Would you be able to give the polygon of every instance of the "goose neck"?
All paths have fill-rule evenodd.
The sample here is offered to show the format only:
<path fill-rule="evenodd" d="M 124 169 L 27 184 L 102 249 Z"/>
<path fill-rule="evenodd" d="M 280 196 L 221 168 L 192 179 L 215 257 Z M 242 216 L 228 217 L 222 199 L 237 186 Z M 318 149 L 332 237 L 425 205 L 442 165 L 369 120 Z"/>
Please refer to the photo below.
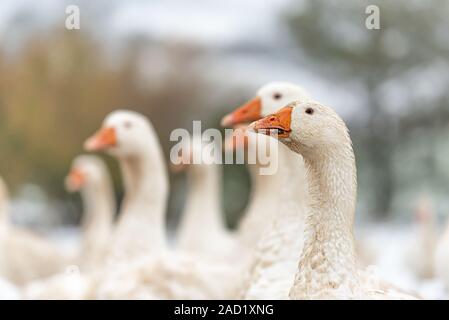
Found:
<path fill-rule="evenodd" d="M 220 211 L 220 184 L 219 169 L 217 165 L 199 164 L 201 165 L 192 165 L 188 173 L 188 188 L 185 217 L 186 219 L 191 220 L 195 224 L 201 221 L 209 225 L 215 229 L 217 228 L 221 228 L 223 224 L 219 215 Z"/>
<path fill-rule="evenodd" d="M 253 164 L 248 166 L 250 174 L 251 181 L 252 187 L 252 193 L 255 198 L 259 198 L 264 197 L 269 195 L 273 196 L 273 192 L 274 188 L 280 184 L 282 179 L 278 170 L 274 174 L 268 175 L 264 175 L 260 174 L 260 166 L 256 164 Z"/>
<path fill-rule="evenodd" d="M 219 167 L 214 164 L 199 164 L 197 165 L 191 165 L 187 174 L 187 179 L 188 189 L 186 203 L 182 215 L 178 239 L 179 248 L 189 250 L 197 250 L 203 247 L 207 244 L 207 238 L 212 239 L 217 236 L 226 232 L 222 215 L 221 215 L 220 192 L 220 176 Z M 198 223 L 207 227 L 198 232 Z"/>
<path fill-rule="evenodd" d="M 117 226 L 116 239 L 123 244 L 117 246 L 126 250 L 127 244 L 134 246 L 136 242 L 143 247 L 139 249 L 136 246 L 136 251 L 157 250 L 164 249 L 166 244 L 165 223 L 165 215 L 168 192 L 168 184 L 167 175 L 161 151 L 144 154 L 134 157 L 128 157 L 120 160 L 125 187 L 125 196 Z"/>
<path fill-rule="evenodd" d="M 86 234 L 96 234 L 99 228 L 109 229 L 111 225 L 116 208 L 111 183 L 108 178 L 94 185 L 89 185 L 82 191 L 81 195 L 83 200 L 84 210 L 82 225 Z"/>
<path fill-rule="evenodd" d="M 163 160 L 153 159 L 148 155 L 144 155 L 137 157 L 128 157 L 121 160 L 121 165 L 125 187 L 124 210 L 127 211 L 131 208 L 140 207 L 162 208 L 165 204 L 168 191 L 168 186 L 165 168 L 162 164 Z M 140 212 L 146 215 L 145 210 Z"/>
<path fill-rule="evenodd" d="M 355 249 L 353 231 L 353 225 L 356 197 L 356 172 L 354 154 L 350 145 L 342 147 L 338 146 L 324 150 L 316 150 L 309 152 L 303 152 L 307 173 L 309 193 L 308 204 L 308 212 L 305 223 L 305 241 L 299 264 L 299 269 L 290 295 L 294 298 L 346 297 L 358 294 L 359 287 L 355 257 Z"/>

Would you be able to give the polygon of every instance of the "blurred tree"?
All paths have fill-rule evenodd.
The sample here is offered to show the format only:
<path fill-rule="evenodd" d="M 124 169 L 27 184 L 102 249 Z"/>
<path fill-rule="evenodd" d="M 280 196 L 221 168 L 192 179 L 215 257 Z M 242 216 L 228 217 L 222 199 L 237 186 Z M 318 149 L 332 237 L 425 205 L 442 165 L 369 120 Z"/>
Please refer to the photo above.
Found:
<path fill-rule="evenodd" d="M 412 124 L 419 124 L 429 120 L 428 111 L 422 108 L 434 104 L 441 114 L 447 114 L 448 89 L 437 91 L 430 101 L 412 94 L 417 85 L 413 77 L 416 72 L 429 77 L 428 81 L 433 81 L 432 74 L 426 75 L 423 71 L 437 64 L 441 70 L 448 70 L 449 46 L 447 35 L 449 28 L 449 2 L 442 0 L 421 1 L 417 0 L 377 0 L 345 1 L 309 0 L 287 14 L 293 37 L 314 67 L 325 76 L 336 81 L 355 80 L 362 84 L 366 90 L 366 103 L 369 108 L 366 122 L 353 128 L 353 136 L 356 147 L 364 150 L 366 158 L 373 170 L 369 182 L 373 191 L 373 211 L 384 215 L 389 213 L 395 186 L 395 174 L 392 161 L 396 144 L 417 126 Z M 380 9 L 380 30 L 370 30 L 365 27 L 365 9 L 370 5 L 377 5 Z M 402 113 L 396 110 L 399 100 L 409 112 Z M 361 105 L 361 113 L 365 111 Z"/>
<path fill-rule="evenodd" d="M 192 130 L 192 120 L 202 120 L 203 128 L 218 127 L 221 114 L 214 111 L 238 104 L 239 95 L 234 102 L 225 95 L 226 99 L 214 99 L 214 86 L 206 79 L 198 61 L 202 58 L 203 50 L 187 43 L 170 41 L 158 42 L 140 35 L 129 37 L 110 51 L 109 47 L 97 41 L 92 32 L 83 26 L 83 32 L 67 32 L 56 29 L 29 39 L 13 55 L 7 47 L 0 48 L 0 174 L 4 176 L 13 189 L 28 182 L 41 186 L 55 199 L 78 199 L 67 206 L 68 214 L 80 214 L 79 199 L 68 197 L 63 188 L 63 179 L 73 158 L 82 151 L 83 141 L 99 127 L 106 114 L 117 108 L 132 109 L 149 116 L 159 136 L 163 148 L 167 156 L 172 143 L 169 139 L 170 132 L 175 128 L 183 127 Z M 227 206 L 231 225 L 235 223 L 245 203 L 245 183 L 240 189 L 234 184 L 225 183 L 226 190 L 231 190 L 231 198 L 226 197 L 225 202 L 232 202 L 232 206 Z M 170 176 L 171 184 L 179 189 L 172 193 L 169 208 L 169 223 L 174 224 L 182 206 L 183 194 L 183 176 Z M 109 157 L 105 157 L 111 166 L 117 186 L 122 186 L 117 181 L 119 176 L 116 163 Z M 235 178 L 232 172 L 242 172 L 237 166 L 226 170 Z M 237 199 L 234 192 L 244 196 Z"/>

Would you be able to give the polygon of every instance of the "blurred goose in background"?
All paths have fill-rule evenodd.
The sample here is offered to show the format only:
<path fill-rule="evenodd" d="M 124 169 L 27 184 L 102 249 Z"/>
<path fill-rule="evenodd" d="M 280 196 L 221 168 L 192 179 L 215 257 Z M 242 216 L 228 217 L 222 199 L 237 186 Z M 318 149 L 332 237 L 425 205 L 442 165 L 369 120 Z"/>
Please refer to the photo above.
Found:
<path fill-rule="evenodd" d="M 121 169 L 125 192 L 125 196 L 121 206 L 119 217 L 111 236 L 110 243 L 103 268 L 96 268 L 89 273 L 69 272 L 54 277 L 46 283 L 35 283 L 27 289 L 27 297 L 47 299 L 62 297 L 69 299 L 81 299 L 96 298 L 101 286 L 105 286 L 115 292 L 121 292 L 122 288 L 130 284 L 131 279 L 128 272 L 134 264 L 158 254 L 166 249 L 165 226 L 165 212 L 168 193 L 168 182 L 161 148 L 151 123 L 143 116 L 133 111 L 119 110 L 109 114 L 103 122 L 102 128 L 85 142 L 85 148 L 89 151 L 105 151 L 118 159 Z M 117 283 L 111 280 L 125 273 L 124 283 Z"/>
<path fill-rule="evenodd" d="M 311 98 L 305 89 L 292 83 L 284 82 L 270 82 L 259 89 L 254 98 L 222 118 L 221 125 L 227 127 L 244 126 L 263 117 L 276 111 L 291 101 L 309 101 Z M 267 219 L 270 220 L 272 213 L 276 211 L 278 204 L 277 200 L 273 194 L 273 189 L 269 186 L 273 185 L 273 181 L 265 181 L 265 180 L 277 178 L 276 175 L 268 176 L 260 174 L 260 167 L 256 165 L 248 165 L 252 181 L 252 191 L 249 204 L 238 227 L 238 231 L 244 242 L 250 247 L 256 247 L 261 235 L 265 234 L 267 223 Z M 303 161 L 301 156 L 291 153 L 285 146 L 279 145 L 278 157 L 286 157 L 292 160 L 291 171 L 298 171 L 290 174 L 304 176 Z M 303 198 L 304 194 L 298 194 L 299 197 Z M 282 177 L 278 179 L 283 179 L 286 177 Z"/>
<path fill-rule="evenodd" d="M 249 127 L 257 132 L 274 134 L 293 151 L 302 155 L 307 169 L 308 192 L 307 203 L 307 216 L 305 222 L 305 239 L 294 283 L 290 292 L 290 299 L 413 299 L 414 297 L 390 288 L 385 288 L 382 282 L 363 278 L 363 272 L 357 268 L 353 231 L 357 186 L 355 158 L 350 137 L 346 125 L 333 110 L 316 102 L 293 102 L 276 113 L 255 122 Z"/>
<path fill-rule="evenodd" d="M 278 209 L 281 201 L 277 191 L 281 188 L 283 178 L 277 174 L 260 174 L 262 168 L 267 167 L 256 158 L 253 164 L 247 161 L 246 165 L 249 171 L 251 179 L 251 192 L 248 205 L 238 225 L 237 233 L 243 246 L 251 250 L 255 249 L 263 233 L 269 229 L 272 216 Z M 246 131 L 247 124 L 243 125 L 235 125 L 232 136 L 226 138 L 224 145 L 225 152 L 248 152 L 257 149 L 257 136 L 250 136 Z M 264 143 L 268 141 L 261 141 Z"/>
<path fill-rule="evenodd" d="M 408 265 L 413 273 L 420 278 L 430 278 L 434 276 L 434 259 L 436 243 L 436 234 L 435 223 L 432 206 L 428 198 L 422 197 L 417 206 L 415 215 L 416 223 L 416 230 L 414 233 L 415 237 L 412 239 L 411 244 L 406 256 L 407 265 Z"/>
<path fill-rule="evenodd" d="M 176 247 L 182 251 L 203 254 L 225 260 L 242 254 L 237 238 L 225 225 L 224 217 L 221 208 L 221 166 L 216 163 L 210 150 L 210 146 L 205 144 L 200 136 L 184 141 L 182 148 L 182 154 L 178 155 L 177 163 L 171 165 L 172 169 L 178 172 L 182 170 L 187 170 L 187 178 L 188 186 L 185 206 L 181 216 Z M 195 159 L 201 160 L 194 163 Z"/>
<path fill-rule="evenodd" d="M 221 260 L 212 259 L 208 256 L 193 254 L 188 254 L 177 251 L 166 251 L 150 259 L 137 261 L 121 272 L 112 274 L 107 280 L 101 284 L 97 293 L 97 299 L 173 299 L 177 300 L 192 299 L 196 300 L 211 299 L 233 299 L 241 273 L 241 268 L 237 265 L 226 264 Z"/>
<path fill-rule="evenodd" d="M 151 124 L 144 116 L 132 111 L 116 111 L 107 116 L 100 131 L 87 141 L 85 145 L 87 150 L 104 150 L 118 158 L 120 163 L 124 180 L 126 193 L 113 245 L 116 252 L 128 257 L 119 268 L 113 268 L 103 276 L 96 291 L 97 298 L 152 299 L 216 299 L 229 297 L 230 293 L 235 286 L 235 278 L 240 270 L 234 266 L 228 265 L 208 257 L 169 250 L 166 244 L 164 223 L 168 184 L 162 152 Z"/>
<path fill-rule="evenodd" d="M 273 206 L 272 216 L 266 218 L 265 233 L 260 239 L 258 244 L 255 248 L 245 276 L 240 287 L 239 298 L 250 299 L 287 299 L 289 291 L 293 282 L 299 256 L 302 246 L 303 240 L 302 236 L 305 210 L 304 203 L 305 185 L 304 177 L 300 175 L 296 176 L 291 163 L 298 160 L 296 154 L 292 152 L 286 153 L 282 156 L 278 155 L 279 149 L 278 142 L 270 137 L 246 131 L 246 127 L 241 127 L 234 130 L 234 140 L 227 142 L 227 149 L 238 148 L 244 143 L 248 149 L 257 148 L 274 142 L 276 143 L 264 151 L 270 158 L 271 164 L 276 170 L 273 174 L 263 175 L 259 172 L 255 173 L 264 178 L 265 188 Z M 263 166 L 259 163 L 251 166 Z"/>
<path fill-rule="evenodd" d="M 61 248 L 29 231 L 13 226 L 9 220 L 9 199 L 7 187 L 0 177 L 0 275 L 17 285 L 23 285 L 28 282 L 35 279 L 44 278 L 63 270 L 72 263 L 72 257 L 63 253 Z"/>
<path fill-rule="evenodd" d="M 82 221 L 82 242 L 80 256 L 80 265 L 83 270 L 98 266 L 103 262 L 106 255 L 109 244 L 116 207 L 110 175 L 104 162 L 98 157 L 90 155 L 81 155 L 74 159 L 70 172 L 65 181 L 66 189 L 71 192 L 80 192 L 82 197 L 84 210 Z"/>
<path fill-rule="evenodd" d="M 67 187 L 74 190 L 81 189 L 88 213 L 97 215 L 99 210 L 103 212 L 96 221 L 90 221 L 84 244 L 84 248 L 92 251 L 86 253 L 88 272 L 80 272 L 79 266 L 71 266 L 66 272 L 54 276 L 44 281 L 37 281 L 26 287 L 25 297 L 31 299 L 93 299 L 98 297 L 99 288 L 104 284 L 113 290 L 120 291 L 122 285 L 126 287 L 129 283 L 120 284 L 108 282 L 113 277 L 127 272 L 135 262 L 148 258 L 164 249 L 166 245 L 164 220 L 168 184 L 161 150 L 153 128 L 146 118 L 136 112 L 119 110 L 109 114 L 104 121 L 102 129 L 86 141 L 85 148 L 90 151 L 106 151 L 119 159 L 125 186 L 125 198 L 122 204 L 119 220 L 110 236 L 109 234 L 114 208 L 111 183 L 104 164 L 93 156 L 82 156 L 74 161 L 71 172 L 67 180 Z M 90 231 L 94 228 L 101 232 L 98 247 L 91 246 Z M 102 260 L 104 255 L 105 264 L 94 264 L 95 259 Z M 107 240 L 109 243 L 107 252 L 103 253 Z M 103 193 L 99 199 L 94 194 L 99 192 Z M 92 234 L 94 243 L 99 234 Z M 88 173 L 93 174 L 92 179 L 87 178 Z"/>
<path fill-rule="evenodd" d="M 81 273 L 80 269 L 78 265 L 70 265 L 62 272 L 43 279 L 32 281 L 26 284 L 22 291 L 24 299 L 31 300 L 78 300 L 91 299 L 95 298 L 95 289 L 98 279 L 98 274 L 94 273 L 96 271 L 100 272 L 99 269 L 95 270 L 91 269 L 86 273 Z"/>
<path fill-rule="evenodd" d="M 122 261 L 127 263 L 131 260 L 156 254 L 166 249 L 167 243 L 166 239 L 165 216 L 169 186 L 166 169 L 161 147 L 153 127 L 147 119 L 139 113 L 131 111 L 119 110 L 108 115 L 104 121 L 101 129 L 85 142 L 85 149 L 89 151 L 105 151 L 118 159 L 121 169 L 125 192 L 117 224 L 113 232 L 110 257 L 115 262 Z"/>
<path fill-rule="evenodd" d="M 286 147 L 270 137 L 246 132 L 246 123 L 256 120 L 275 112 L 292 100 L 310 101 L 310 97 L 303 88 L 293 84 L 284 82 L 271 82 L 258 90 L 256 97 L 223 118 L 222 124 L 230 126 L 241 126 L 233 133 L 238 139 L 232 139 L 237 143 L 244 141 L 249 148 L 257 148 L 259 144 L 267 145 L 274 142 L 275 148 L 269 148 L 269 155 L 277 169 L 273 174 L 265 175 L 260 173 L 261 163 L 248 165 L 253 183 L 252 197 L 248 209 L 241 222 L 239 230 L 242 238 L 251 244 L 255 250 L 248 274 L 241 288 L 240 296 L 246 299 L 287 299 L 294 276 L 303 242 L 302 236 L 304 223 L 305 211 L 306 184 L 303 159 L 300 155 L 292 152 Z"/>

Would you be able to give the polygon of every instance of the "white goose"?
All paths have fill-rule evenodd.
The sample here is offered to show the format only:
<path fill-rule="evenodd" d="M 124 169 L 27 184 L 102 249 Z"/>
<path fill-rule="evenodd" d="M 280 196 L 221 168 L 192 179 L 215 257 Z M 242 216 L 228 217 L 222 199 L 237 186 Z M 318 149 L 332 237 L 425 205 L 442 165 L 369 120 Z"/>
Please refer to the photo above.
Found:
<path fill-rule="evenodd" d="M 104 264 L 88 265 L 87 272 L 81 272 L 76 265 L 65 272 L 54 276 L 45 281 L 32 282 L 25 290 L 25 298 L 53 299 L 57 298 L 72 299 L 88 299 L 97 298 L 102 285 L 115 291 L 119 289 L 114 282 L 110 283 L 110 279 L 127 271 L 133 263 L 157 253 L 165 248 L 165 229 L 163 225 L 168 185 L 164 168 L 162 154 L 151 124 L 140 114 L 129 111 L 117 111 L 110 114 L 103 123 L 103 128 L 86 142 L 85 147 L 89 150 L 106 150 L 120 159 L 126 194 L 122 206 L 119 221 L 111 236 L 108 235 L 113 212 L 112 191 L 103 165 L 89 157 L 78 158 L 74 163 L 72 172 L 67 180 L 67 187 L 75 189 L 80 188 L 83 181 L 88 185 L 86 173 L 96 171 L 96 177 L 103 175 L 102 179 L 90 179 L 91 187 L 95 184 L 104 192 L 102 199 L 95 198 L 95 214 L 100 210 L 105 212 L 97 221 L 101 227 L 103 240 L 111 242 L 105 256 Z M 83 192 L 88 210 L 92 209 L 92 188 L 85 188 Z M 95 257 L 97 249 L 102 251 L 107 243 L 103 243 L 91 251 Z M 90 247 L 89 238 L 86 237 L 85 245 Z"/>
<path fill-rule="evenodd" d="M 251 192 L 248 205 L 238 225 L 237 234 L 242 245 L 251 250 L 254 251 L 261 237 L 269 227 L 273 214 L 279 206 L 281 201 L 277 195 L 277 191 L 282 185 L 283 178 L 277 174 L 264 175 L 259 173 L 265 166 L 256 158 L 254 163 L 246 163 L 251 179 Z M 225 140 L 224 145 L 225 152 L 249 152 L 249 149 L 257 149 L 257 136 L 246 131 L 247 124 L 243 125 L 234 125 L 233 134 Z M 267 141 L 261 141 L 267 143 Z"/>
<path fill-rule="evenodd" d="M 254 254 L 254 258 L 249 269 L 249 273 L 243 283 L 240 296 L 246 299 L 287 299 L 296 268 L 303 242 L 302 237 L 305 213 L 306 186 L 304 164 L 301 156 L 290 151 L 286 146 L 276 143 L 276 148 L 269 150 L 271 159 L 277 162 L 278 168 L 274 174 L 268 175 L 260 175 L 260 163 L 249 165 L 254 188 L 249 208 L 240 225 L 240 231 L 243 239 L 251 239 L 258 242 Z M 309 97 L 303 88 L 289 83 L 281 82 L 273 82 L 262 87 L 258 92 L 255 98 L 222 119 L 222 124 L 227 125 L 241 124 L 258 119 L 274 112 L 291 100 L 310 101 Z M 244 128 L 235 131 L 235 135 L 242 135 L 247 139 L 247 143 L 250 148 L 257 148 L 257 144 L 265 144 L 269 141 L 263 141 L 263 136 L 246 133 Z"/>
<path fill-rule="evenodd" d="M 110 258 L 115 262 L 122 261 L 127 263 L 131 260 L 156 254 L 166 249 L 165 218 L 165 213 L 169 188 L 166 169 L 161 148 L 155 132 L 149 121 L 144 117 L 136 112 L 119 110 L 108 115 L 103 123 L 102 129 L 86 141 L 85 148 L 90 151 L 105 151 L 117 158 L 119 162 L 125 187 L 125 195 L 121 208 L 118 220 L 112 238 Z"/>
<path fill-rule="evenodd" d="M 275 212 L 279 205 L 279 201 L 284 202 L 282 198 L 280 200 L 273 195 L 273 189 L 272 185 L 277 184 L 276 180 L 283 184 L 285 178 L 277 174 L 271 175 L 260 175 L 260 166 L 257 164 L 253 165 L 249 164 L 248 166 L 252 181 L 252 189 L 249 204 L 238 227 L 238 232 L 243 242 L 247 244 L 250 248 L 254 248 L 262 235 L 266 234 L 267 221 L 271 221 L 272 213 Z M 271 82 L 261 87 L 257 92 L 255 97 L 229 114 L 223 117 L 221 124 L 223 126 L 229 126 L 244 125 L 259 119 L 276 111 L 283 106 L 292 101 L 309 101 L 311 98 L 304 88 L 287 82 Z M 300 155 L 291 155 L 287 147 L 280 145 L 278 153 L 278 157 L 291 159 L 291 170 L 298 171 L 293 174 L 304 177 L 302 159 Z M 302 198 L 301 193 L 298 197 Z"/>
<path fill-rule="evenodd" d="M 102 271 L 109 245 L 113 219 L 115 212 L 115 204 L 111 180 L 105 164 L 99 157 L 88 155 L 82 155 L 75 158 L 72 164 L 70 172 L 65 180 L 66 188 L 71 192 L 80 191 L 82 196 L 84 209 L 82 224 L 82 241 L 77 260 L 78 265 L 73 265 L 67 268 L 64 273 L 60 273 L 45 279 L 31 282 L 24 289 L 24 297 L 28 299 L 85 299 L 94 297 L 93 293 L 99 276 L 95 273 Z"/>
<path fill-rule="evenodd" d="M 185 142 L 183 148 L 182 155 L 179 155 L 178 163 L 171 166 L 175 171 L 187 170 L 188 185 L 187 198 L 186 203 L 181 218 L 176 247 L 182 251 L 203 254 L 220 259 L 228 259 L 231 257 L 235 257 L 240 248 L 236 238 L 226 227 L 221 207 L 221 167 L 215 163 L 209 150 L 199 137 L 195 137 Z M 200 163 L 193 163 L 193 159 L 201 159 Z"/>
<path fill-rule="evenodd" d="M 121 215 L 115 235 L 113 262 L 118 255 L 128 257 L 119 268 L 113 268 L 102 277 L 96 295 L 100 298 L 153 299 L 214 299 L 227 297 L 236 284 L 231 281 L 239 270 L 207 258 L 191 254 L 170 251 L 166 244 L 164 222 L 168 185 L 162 152 L 153 129 L 145 117 L 135 112 L 127 111 L 116 111 L 107 116 L 100 131 L 86 142 L 86 148 L 90 150 L 104 150 L 118 158 L 122 169 L 126 193 Z"/>
<path fill-rule="evenodd" d="M 350 137 L 346 125 L 332 109 L 315 102 L 298 103 L 294 102 L 276 113 L 253 123 L 250 127 L 257 131 L 262 130 L 269 133 L 277 133 L 277 137 L 293 151 L 302 155 L 307 169 L 308 191 L 307 216 L 305 224 L 305 239 L 296 276 L 290 292 L 290 298 L 295 299 L 406 299 L 414 297 L 387 289 L 383 289 L 381 283 L 374 283 L 366 280 L 357 269 L 353 229 L 357 187 L 355 158 Z"/>
<path fill-rule="evenodd" d="M 305 192 L 304 177 L 292 168 L 292 162 L 299 164 L 297 155 L 291 152 L 282 155 L 278 155 L 280 145 L 276 143 L 264 151 L 270 158 L 272 168 L 277 168 L 274 174 L 263 175 L 259 172 L 254 173 L 265 178 L 259 180 L 265 183 L 264 188 L 270 201 L 265 202 L 272 205 L 272 216 L 267 216 L 264 227 L 266 233 L 261 236 L 259 242 L 252 251 L 253 253 L 246 268 L 246 273 L 239 288 L 238 297 L 246 299 L 287 299 L 290 288 L 293 281 L 299 255 L 303 241 L 302 236 L 305 210 L 304 205 L 304 196 Z M 242 147 L 242 141 L 249 150 L 266 146 L 275 139 L 247 131 L 244 126 L 234 130 L 234 139 L 226 144 L 227 149 Z M 258 167 L 264 167 L 261 163 L 257 162 L 250 166 L 254 170 Z"/>
<path fill-rule="evenodd" d="M 104 162 L 98 157 L 90 155 L 81 155 L 74 159 L 70 172 L 66 178 L 66 187 L 69 192 L 80 192 L 83 200 L 84 211 L 82 221 L 82 243 L 80 255 L 80 265 L 83 270 L 87 270 L 93 267 L 101 265 L 104 260 L 109 244 L 116 207 L 113 191 L 111 178 Z"/>
<path fill-rule="evenodd" d="M 18 285 L 22 285 L 32 280 L 47 277 L 63 270 L 72 263 L 72 257 L 64 254 L 60 248 L 48 241 L 39 237 L 31 232 L 21 229 L 12 225 L 9 220 L 9 203 L 8 194 L 6 186 L 2 179 L 0 179 L 0 275 L 12 282 Z"/>

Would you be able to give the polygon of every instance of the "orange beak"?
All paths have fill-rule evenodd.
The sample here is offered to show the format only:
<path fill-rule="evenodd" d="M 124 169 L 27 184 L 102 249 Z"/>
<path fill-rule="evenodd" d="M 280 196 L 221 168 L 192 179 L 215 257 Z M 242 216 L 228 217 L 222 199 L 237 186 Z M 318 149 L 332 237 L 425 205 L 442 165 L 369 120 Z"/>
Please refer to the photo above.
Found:
<path fill-rule="evenodd" d="M 68 190 L 75 191 L 80 190 L 83 185 L 84 185 L 85 181 L 85 177 L 81 170 L 77 169 L 72 169 L 66 179 L 66 186 Z"/>
<path fill-rule="evenodd" d="M 278 138 L 288 138 L 291 132 L 291 119 L 292 107 L 284 107 L 278 111 L 278 112 L 261 119 L 252 123 L 251 128 L 257 132 L 260 131 L 265 134 L 269 135 L 276 134 Z"/>
<path fill-rule="evenodd" d="M 223 127 L 232 126 L 238 124 L 245 123 L 249 123 L 262 118 L 261 111 L 262 106 L 260 97 L 256 97 L 240 107 L 231 113 L 222 118 L 221 124 Z"/>
<path fill-rule="evenodd" d="M 246 148 L 248 144 L 248 137 L 246 133 L 246 130 L 247 126 L 240 126 L 234 130 L 232 136 L 226 139 L 224 143 L 224 147 L 225 151 L 233 151 L 242 148 Z"/>
<path fill-rule="evenodd" d="M 84 148 L 88 151 L 97 151 L 104 150 L 110 147 L 116 146 L 117 144 L 116 133 L 114 128 L 110 127 L 106 127 L 101 129 L 91 137 L 85 141 Z"/>

